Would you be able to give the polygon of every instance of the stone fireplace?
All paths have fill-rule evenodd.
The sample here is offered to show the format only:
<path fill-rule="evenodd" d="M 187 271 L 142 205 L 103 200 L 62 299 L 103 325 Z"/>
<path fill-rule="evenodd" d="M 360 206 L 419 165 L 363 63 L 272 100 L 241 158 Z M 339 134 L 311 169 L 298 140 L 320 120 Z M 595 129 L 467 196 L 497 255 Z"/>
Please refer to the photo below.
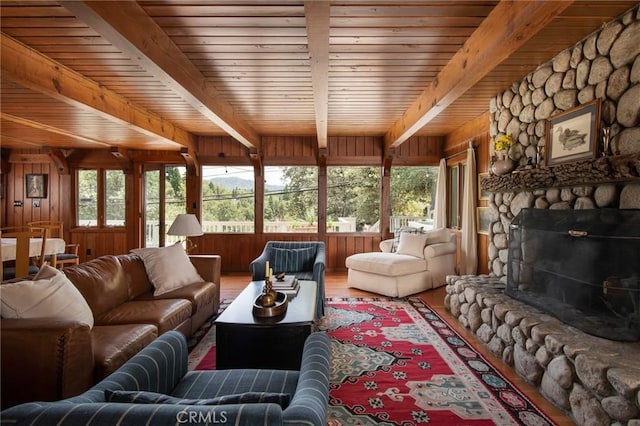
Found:
<path fill-rule="evenodd" d="M 640 341 L 640 211 L 611 209 L 564 210 L 524 209 L 510 224 L 506 294 L 552 315 L 564 322 L 589 334 L 613 340 L 628 341 Z"/>
<path fill-rule="evenodd" d="M 517 166 L 513 172 L 500 176 L 491 175 L 480 183 L 489 196 L 487 204 L 491 216 L 488 237 L 489 275 L 447 277 L 445 307 L 487 347 L 553 403 L 567 412 L 578 425 L 640 425 L 640 348 L 638 324 L 638 287 L 640 256 L 637 241 L 607 240 L 606 236 L 617 236 L 616 231 L 605 228 L 610 215 L 622 219 L 626 237 L 638 237 L 640 206 L 640 27 L 640 8 L 637 4 L 625 14 L 561 53 L 491 100 L 489 131 L 491 138 L 510 133 L 515 141 L 507 153 Z M 549 166 L 544 159 L 548 118 L 599 98 L 601 105 L 600 128 L 607 128 L 610 142 L 605 144 L 598 134 L 598 148 L 592 158 Z M 563 223 L 561 239 L 574 238 L 567 249 L 554 239 L 562 215 L 592 223 L 586 238 L 578 236 L 584 228 Z M 533 224 L 536 231 L 546 232 L 549 239 L 533 237 L 526 228 Z M 570 258 L 580 262 L 569 275 L 565 274 Z M 586 295 L 577 296 L 577 284 L 588 285 Z M 588 239 L 589 231 L 604 238 Z M 569 231 L 578 231 L 576 235 L 567 237 Z M 539 222 L 549 227 L 544 231 Z M 594 243 L 600 247 L 586 248 Z"/>

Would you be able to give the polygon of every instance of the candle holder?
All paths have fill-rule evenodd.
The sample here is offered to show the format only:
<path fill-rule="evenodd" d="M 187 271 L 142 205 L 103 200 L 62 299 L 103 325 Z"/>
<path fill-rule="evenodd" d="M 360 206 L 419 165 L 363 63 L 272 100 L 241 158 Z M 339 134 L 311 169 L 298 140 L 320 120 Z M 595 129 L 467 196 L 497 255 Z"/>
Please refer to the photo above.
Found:
<path fill-rule="evenodd" d="M 288 299 L 285 293 L 274 291 L 272 285 L 272 275 L 270 270 L 266 275 L 263 291 L 255 300 L 253 307 L 253 315 L 259 317 L 273 317 L 282 315 L 286 312 L 288 304 Z"/>

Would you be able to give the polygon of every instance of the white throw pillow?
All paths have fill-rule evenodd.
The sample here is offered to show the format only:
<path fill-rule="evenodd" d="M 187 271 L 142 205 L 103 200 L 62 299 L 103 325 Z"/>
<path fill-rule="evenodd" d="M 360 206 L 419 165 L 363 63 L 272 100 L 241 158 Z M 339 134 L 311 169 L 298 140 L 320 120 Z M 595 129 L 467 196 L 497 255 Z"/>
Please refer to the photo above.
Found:
<path fill-rule="evenodd" d="M 180 243 L 175 244 L 167 247 L 155 248 L 143 248 L 131 250 L 131 252 L 136 254 L 142 258 L 148 276 L 155 289 L 153 294 L 156 296 L 169 292 L 189 284 L 204 281 L 197 271 Z"/>
<path fill-rule="evenodd" d="M 0 286 L 1 314 L 3 318 L 36 318 L 56 320 L 72 320 L 87 324 L 91 329 L 94 324 L 93 313 L 81 293 L 61 271 L 45 264 L 32 280 L 21 281 Z"/>
<path fill-rule="evenodd" d="M 424 258 L 424 253 L 423 251 L 426 244 L 427 238 L 427 234 L 415 234 L 403 232 L 400 236 L 398 247 L 396 253 L 401 254 L 410 255 L 415 257 Z"/>

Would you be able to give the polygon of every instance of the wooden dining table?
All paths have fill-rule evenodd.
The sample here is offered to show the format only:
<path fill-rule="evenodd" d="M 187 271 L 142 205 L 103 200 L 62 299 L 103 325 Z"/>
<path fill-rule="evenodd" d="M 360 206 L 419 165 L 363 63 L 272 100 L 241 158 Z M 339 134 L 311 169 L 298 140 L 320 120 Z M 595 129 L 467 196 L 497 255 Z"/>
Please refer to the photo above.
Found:
<path fill-rule="evenodd" d="M 16 260 L 17 254 L 17 243 L 16 238 L 8 238 L 2 237 L 0 240 L 0 257 L 3 262 Z M 45 244 L 45 254 L 49 255 L 53 255 L 64 252 L 66 243 L 64 239 L 60 238 L 47 238 Z M 29 241 L 29 257 L 35 257 L 40 256 L 42 247 L 42 238 L 31 238 Z M 22 271 L 16 270 L 16 276 L 27 275 Z"/>

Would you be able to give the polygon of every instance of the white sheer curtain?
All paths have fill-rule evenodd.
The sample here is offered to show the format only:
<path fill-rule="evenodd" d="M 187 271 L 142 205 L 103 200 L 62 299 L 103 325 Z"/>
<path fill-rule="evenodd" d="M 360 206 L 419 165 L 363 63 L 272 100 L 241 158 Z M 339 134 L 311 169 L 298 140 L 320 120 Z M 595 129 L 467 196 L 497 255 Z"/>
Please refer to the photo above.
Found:
<path fill-rule="evenodd" d="M 434 213 L 434 223 L 435 229 L 446 227 L 446 182 L 447 178 L 446 161 L 443 157 L 440 161 L 437 182 Z"/>
<path fill-rule="evenodd" d="M 466 274 L 473 275 L 477 273 L 477 266 L 478 264 L 477 255 L 476 210 L 476 189 L 477 181 L 475 153 L 471 142 L 469 142 L 469 147 L 467 151 L 466 169 L 464 179 L 464 188 L 462 214 L 461 263 L 461 273 Z"/>

